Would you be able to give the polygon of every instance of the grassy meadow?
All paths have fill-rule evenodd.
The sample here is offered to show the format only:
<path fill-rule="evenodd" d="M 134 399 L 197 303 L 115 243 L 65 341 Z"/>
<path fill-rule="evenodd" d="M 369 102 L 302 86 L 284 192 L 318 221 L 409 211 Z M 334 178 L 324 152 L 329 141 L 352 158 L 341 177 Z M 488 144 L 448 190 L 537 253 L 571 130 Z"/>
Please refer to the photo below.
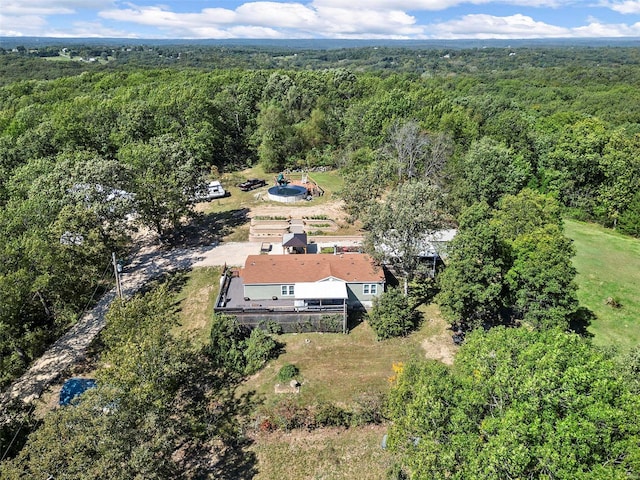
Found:
<path fill-rule="evenodd" d="M 574 264 L 578 272 L 576 279 L 579 287 L 578 296 L 580 303 L 592 311 L 596 317 L 592 322 L 588 329 L 594 336 L 594 343 L 605 346 L 613 346 L 625 351 L 634 346 L 640 344 L 640 240 L 620 234 L 593 224 L 567 220 L 565 224 L 565 234 L 573 240 L 576 251 Z M 620 306 L 614 306 L 607 302 L 610 297 Z"/>

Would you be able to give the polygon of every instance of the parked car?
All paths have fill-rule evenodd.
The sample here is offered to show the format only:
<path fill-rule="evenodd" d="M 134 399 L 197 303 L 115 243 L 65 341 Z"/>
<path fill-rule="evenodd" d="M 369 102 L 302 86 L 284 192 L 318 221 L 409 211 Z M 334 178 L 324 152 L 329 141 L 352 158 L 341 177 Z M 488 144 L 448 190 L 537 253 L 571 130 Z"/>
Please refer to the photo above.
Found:
<path fill-rule="evenodd" d="M 250 179 L 246 181 L 239 184 L 238 187 L 243 191 L 249 191 L 266 185 L 267 183 L 265 180 L 261 179 Z"/>
<path fill-rule="evenodd" d="M 203 190 L 197 193 L 194 200 L 200 202 L 209 201 L 217 198 L 221 198 L 226 196 L 226 192 L 219 181 L 210 181 Z"/>

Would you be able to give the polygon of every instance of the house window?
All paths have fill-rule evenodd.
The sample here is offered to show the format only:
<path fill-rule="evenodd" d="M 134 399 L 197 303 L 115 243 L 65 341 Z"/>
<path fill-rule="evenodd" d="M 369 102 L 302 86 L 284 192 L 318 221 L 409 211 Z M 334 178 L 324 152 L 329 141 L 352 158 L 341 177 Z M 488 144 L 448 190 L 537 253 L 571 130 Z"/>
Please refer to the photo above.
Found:
<path fill-rule="evenodd" d="M 363 293 L 366 295 L 376 295 L 377 293 L 377 284 L 364 284 L 363 287 Z"/>
<path fill-rule="evenodd" d="M 281 288 L 281 295 L 284 296 L 293 296 L 294 294 L 294 285 L 282 285 Z"/>

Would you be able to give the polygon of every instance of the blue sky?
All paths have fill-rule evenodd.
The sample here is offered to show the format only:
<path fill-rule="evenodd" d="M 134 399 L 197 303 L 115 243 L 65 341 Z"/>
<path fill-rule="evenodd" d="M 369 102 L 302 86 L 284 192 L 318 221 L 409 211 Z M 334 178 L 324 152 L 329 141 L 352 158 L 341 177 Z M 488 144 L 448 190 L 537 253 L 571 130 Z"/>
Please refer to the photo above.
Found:
<path fill-rule="evenodd" d="M 640 37 L 640 0 L 394 0 L 319 0 L 303 1 L 183 0 L 0 0 L 0 36 L 107 37 L 198 39 L 268 38 L 409 39 L 478 39 L 539 38 Z"/>

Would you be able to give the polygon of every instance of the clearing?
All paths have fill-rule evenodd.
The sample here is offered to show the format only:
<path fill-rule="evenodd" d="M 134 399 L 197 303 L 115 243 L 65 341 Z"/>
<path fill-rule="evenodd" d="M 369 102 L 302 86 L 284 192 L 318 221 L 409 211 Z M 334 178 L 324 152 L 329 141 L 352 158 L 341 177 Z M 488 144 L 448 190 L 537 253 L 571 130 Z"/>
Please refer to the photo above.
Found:
<path fill-rule="evenodd" d="M 565 234 L 574 241 L 576 252 L 574 263 L 577 270 L 578 297 L 581 304 L 591 310 L 596 317 L 587 329 L 594 335 L 594 343 L 604 346 L 616 346 L 623 352 L 640 343 L 640 240 L 620 234 L 596 225 L 569 220 L 565 220 Z"/>

